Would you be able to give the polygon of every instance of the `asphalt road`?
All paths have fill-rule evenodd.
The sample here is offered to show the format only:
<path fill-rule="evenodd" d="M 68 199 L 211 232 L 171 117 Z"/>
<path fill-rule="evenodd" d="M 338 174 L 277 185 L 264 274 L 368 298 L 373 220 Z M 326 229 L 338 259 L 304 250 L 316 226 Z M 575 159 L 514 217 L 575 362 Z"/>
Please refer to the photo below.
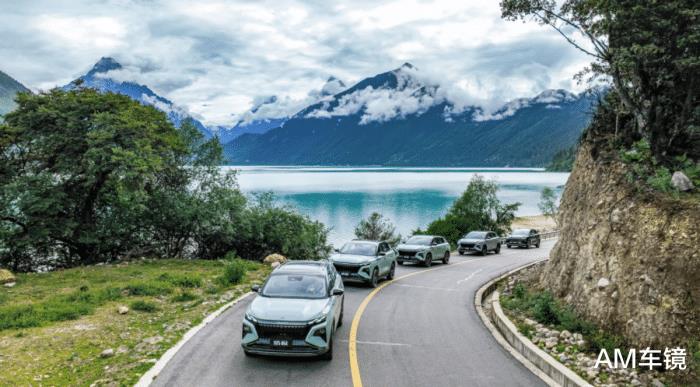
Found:
<path fill-rule="evenodd" d="M 473 303 L 475 293 L 482 284 L 508 270 L 547 256 L 554 242 L 545 240 L 539 249 L 502 249 L 500 255 L 490 254 L 486 257 L 453 255 L 448 265 L 434 264 L 431 270 L 413 265 L 397 266 L 396 277 L 420 271 L 425 271 L 394 282 L 377 292 L 364 310 L 357 331 L 357 363 L 363 386 L 544 386 L 538 378 L 513 358 L 494 340 L 477 315 Z M 157 386 L 352 386 L 348 341 L 352 321 L 358 307 L 372 290 L 358 285 L 346 284 L 344 325 L 336 332 L 333 360 L 245 357 L 240 346 L 241 321 L 252 296 L 232 307 L 203 329 L 184 346 L 167 365 L 152 385 Z"/>

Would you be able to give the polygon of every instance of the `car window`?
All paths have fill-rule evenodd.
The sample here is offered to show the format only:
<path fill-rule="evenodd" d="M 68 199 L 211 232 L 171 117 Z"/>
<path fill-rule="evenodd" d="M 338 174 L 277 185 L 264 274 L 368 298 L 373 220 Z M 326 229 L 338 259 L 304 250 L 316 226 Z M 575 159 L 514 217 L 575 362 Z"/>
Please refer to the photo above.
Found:
<path fill-rule="evenodd" d="M 327 279 L 322 275 L 298 274 L 286 273 L 288 274 L 273 274 L 266 282 L 260 293 L 263 296 L 277 298 L 309 298 L 313 299 L 326 298 L 328 293 L 327 286 Z"/>
<path fill-rule="evenodd" d="M 471 232 L 464 236 L 465 239 L 481 239 L 486 238 L 487 233 L 483 232 Z"/>
<path fill-rule="evenodd" d="M 495 233 L 491 232 L 488 234 L 488 238 L 495 238 L 496 234 L 495 236 Z"/>
<path fill-rule="evenodd" d="M 369 256 L 374 256 L 376 253 L 377 247 L 374 243 L 362 242 L 347 242 L 339 251 L 343 254 L 347 254 Z"/>
<path fill-rule="evenodd" d="M 538 231 L 536 230 L 531 230 L 531 234 L 534 235 L 538 234 Z"/>
<path fill-rule="evenodd" d="M 387 243 L 385 242 L 383 242 L 380 246 L 380 251 L 384 252 L 388 252 L 390 249 Z"/>
<path fill-rule="evenodd" d="M 432 239 L 428 237 L 424 236 L 413 236 L 405 243 L 407 244 L 422 245 L 429 245 Z"/>

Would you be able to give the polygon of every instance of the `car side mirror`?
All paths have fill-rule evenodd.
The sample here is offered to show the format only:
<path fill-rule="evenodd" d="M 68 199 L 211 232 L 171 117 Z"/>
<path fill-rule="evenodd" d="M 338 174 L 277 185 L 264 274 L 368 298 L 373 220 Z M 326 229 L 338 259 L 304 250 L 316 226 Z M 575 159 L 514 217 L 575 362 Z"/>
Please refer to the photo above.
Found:
<path fill-rule="evenodd" d="M 260 285 L 255 284 L 251 286 L 251 290 L 254 292 L 258 293 L 260 290 Z"/>
<path fill-rule="evenodd" d="M 378 256 L 385 256 L 386 254 L 386 252 L 380 252 L 379 251 Z"/>
<path fill-rule="evenodd" d="M 333 251 L 337 253 L 341 252 L 339 251 L 341 250 L 337 248 L 336 247 Z"/>
<path fill-rule="evenodd" d="M 342 289 L 337 289 L 337 288 L 332 290 L 332 295 L 335 296 L 343 295 L 344 294 L 344 290 Z"/>

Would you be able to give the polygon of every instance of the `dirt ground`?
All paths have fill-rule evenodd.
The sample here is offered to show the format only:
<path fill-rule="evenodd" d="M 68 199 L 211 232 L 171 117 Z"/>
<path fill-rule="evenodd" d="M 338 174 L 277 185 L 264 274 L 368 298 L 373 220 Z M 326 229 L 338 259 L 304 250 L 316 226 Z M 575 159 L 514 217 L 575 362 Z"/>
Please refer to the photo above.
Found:
<path fill-rule="evenodd" d="M 546 232 L 556 230 L 557 228 L 556 224 L 552 218 L 541 215 L 534 216 L 525 216 L 516 218 L 513 222 L 511 227 L 512 229 L 523 228 L 532 228 L 537 230 L 540 232 Z"/>

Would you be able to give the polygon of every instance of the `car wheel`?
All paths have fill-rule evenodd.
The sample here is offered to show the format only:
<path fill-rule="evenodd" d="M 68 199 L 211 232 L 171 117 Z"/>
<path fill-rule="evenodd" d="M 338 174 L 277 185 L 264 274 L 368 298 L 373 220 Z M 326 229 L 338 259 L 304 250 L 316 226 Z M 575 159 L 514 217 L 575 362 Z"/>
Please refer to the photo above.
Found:
<path fill-rule="evenodd" d="M 328 361 L 332 360 L 333 358 L 333 333 L 335 332 L 331 332 L 331 334 L 329 344 L 329 348 L 327 352 L 322 355 L 321 356 L 322 359 Z"/>
<path fill-rule="evenodd" d="M 500 254 L 501 246 L 502 245 L 498 244 L 495 251 L 496 254 Z"/>
<path fill-rule="evenodd" d="M 448 251 L 447 253 L 446 251 L 442 260 L 443 264 L 448 264 L 450 259 L 450 252 Z"/>
<path fill-rule="evenodd" d="M 378 270 L 375 268 L 372 273 L 372 274 L 369 285 L 373 288 L 376 288 L 378 283 Z"/>
<path fill-rule="evenodd" d="M 464 254 L 464 252 L 462 251 L 458 251 L 458 254 L 461 256 L 465 255 Z"/>
<path fill-rule="evenodd" d="M 426 267 L 430 267 L 432 264 L 432 254 L 430 253 L 428 253 L 424 262 L 424 266 Z"/>
<path fill-rule="evenodd" d="M 512 248 L 512 246 L 508 244 L 507 247 L 508 249 Z"/>
<path fill-rule="evenodd" d="M 537 247 L 535 248 L 540 248 L 540 242 L 539 240 L 535 246 Z"/>
<path fill-rule="evenodd" d="M 482 248 L 481 253 L 482 256 L 486 256 L 488 253 L 488 249 L 486 245 L 485 244 Z"/>
<path fill-rule="evenodd" d="M 531 247 L 529 239 L 527 242 L 526 240 L 526 243 L 524 247 L 525 249 L 529 249 Z"/>
<path fill-rule="evenodd" d="M 392 263 L 389 271 L 386 277 L 387 280 L 393 280 L 395 273 L 395 265 L 396 264 Z"/>
<path fill-rule="evenodd" d="M 403 265 L 405 263 L 402 261 L 398 261 L 396 262 L 400 265 Z"/>

